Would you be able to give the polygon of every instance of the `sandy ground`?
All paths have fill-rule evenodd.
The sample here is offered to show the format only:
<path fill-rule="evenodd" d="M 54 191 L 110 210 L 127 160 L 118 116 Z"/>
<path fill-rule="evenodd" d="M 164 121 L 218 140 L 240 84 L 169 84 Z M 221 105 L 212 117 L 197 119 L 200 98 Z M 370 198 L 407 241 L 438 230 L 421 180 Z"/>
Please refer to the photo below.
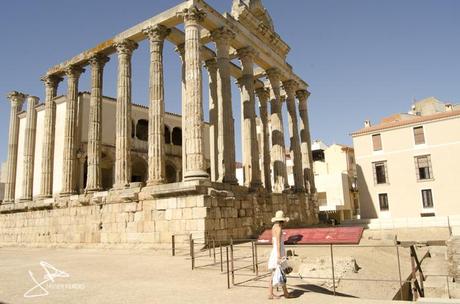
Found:
<path fill-rule="evenodd" d="M 251 246 L 244 244 L 234 246 L 234 269 L 244 268 L 235 272 L 235 286 L 227 290 L 227 281 L 225 257 L 226 253 L 223 249 L 223 273 L 220 269 L 220 250 L 216 250 L 216 265 L 210 265 L 214 263 L 213 251 L 200 251 L 202 245 L 196 244 L 196 269 L 191 271 L 191 261 L 188 255 L 188 244 L 178 244 L 177 256 L 172 258 L 169 247 L 161 250 L 147 249 L 79 249 L 0 247 L 0 303 L 67 303 L 112 303 L 255 303 L 274 302 L 267 299 L 268 276 L 263 275 L 267 273 L 266 262 L 271 246 L 258 246 L 259 278 L 255 281 L 252 266 Z M 303 262 L 323 260 L 325 267 L 312 271 L 308 271 L 306 275 L 314 278 L 300 278 L 294 271 L 288 281 L 289 289 L 296 299 L 280 299 L 275 302 L 309 303 L 397 303 L 390 301 L 399 287 L 399 273 L 397 261 L 397 253 L 394 247 L 334 247 L 334 261 L 339 264 L 344 260 L 354 259 L 360 268 L 357 274 L 349 269 L 337 269 L 336 276 L 342 278 L 336 282 L 336 296 L 332 295 L 331 271 L 327 266 L 330 262 L 330 247 L 292 247 L 297 259 Z M 366 232 L 360 246 L 391 245 L 393 237 L 391 233 L 374 232 L 370 233 Z M 406 278 L 410 271 L 409 250 L 400 250 L 401 278 Z M 434 272 L 443 269 L 439 267 L 443 262 L 443 251 L 439 249 L 437 262 L 431 266 Z M 391 280 L 391 282 L 359 281 L 349 281 L 345 279 L 362 279 Z M 33 287 L 46 280 L 42 289 Z M 424 232 L 424 237 L 431 239 L 443 237 L 434 235 L 428 237 Z M 45 278 L 45 269 L 40 263 L 46 267 L 51 275 Z M 37 296 L 27 298 L 23 295 Z M 419 249 L 421 255 L 425 249 Z"/>
<path fill-rule="evenodd" d="M 190 261 L 184 256 L 171 257 L 167 251 L 140 250 L 69 249 L 31 248 L 22 248 L 2 247 L 0 251 L 0 303 L 117 303 L 258 303 L 269 302 L 266 298 L 267 278 L 228 289 L 226 287 L 226 275 L 219 272 L 220 265 L 216 268 L 190 270 Z M 304 284 L 292 281 L 289 288 L 297 298 L 292 300 L 276 300 L 276 302 L 317 303 L 389 303 L 386 301 L 373 301 L 329 296 L 329 291 L 316 285 Z M 38 283 L 43 281 L 45 272 L 40 265 L 41 260 L 70 275 L 67 277 L 55 277 L 53 282 L 43 284 L 49 295 L 25 299 L 24 294 L 35 285 L 29 274 L 30 269 Z M 235 276 L 237 282 L 244 280 L 246 276 L 242 273 Z M 36 288 L 29 295 L 36 295 L 45 292 Z M 55 275 L 55 269 L 49 272 Z"/>

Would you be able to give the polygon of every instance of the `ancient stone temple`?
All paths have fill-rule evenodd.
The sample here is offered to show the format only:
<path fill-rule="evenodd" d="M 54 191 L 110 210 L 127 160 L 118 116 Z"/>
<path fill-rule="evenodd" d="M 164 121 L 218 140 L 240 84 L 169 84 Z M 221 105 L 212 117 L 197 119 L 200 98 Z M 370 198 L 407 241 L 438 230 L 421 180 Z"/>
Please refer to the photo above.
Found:
<path fill-rule="evenodd" d="M 7 95 L 11 105 L 5 198 L 0 207 L 0 243 L 58 244 L 149 244 L 170 242 L 172 234 L 191 234 L 195 237 L 223 239 L 249 237 L 269 224 L 275 210 L 283 209 L 294 222 L 310 224 L 317 221 L 307 105 L 308 86 L 285 60 L 290 48 L 279 36 L 266 9 L 256 0 L 234 0 L 231 13 L 221 14 L 201 0 L 189 0 L 143 22 L 62 63 L 50 68 L 41 79 L 44 85 L 44 100 L 15 91 Z M 165 42 L 174 44 L 182 62 L 182 115 L 165 112 L 163 49 Z M 136 105 L 132 100 L 131 57 L 144 39 L 150 45 L 150 71 L 148 107 Z M 104 66 L 114 53 L 118 66 L 116 99 L 102 95 Z M 79 78 L 84 71 L 91 73 L 91 92 L 79 92 Z M 288 154 L 293 163 L 293 182 L 289 184 L 286 163 L 285 139 L 290 139 Z M 243 181 L 237 182 L 235 149 L 242 151 Z M 241 108 L 241 121 L 234 121 L 232 106 L 236 102 Z M 63 81 L 67 82 L 66 96 L 57 96 L 57 87 Z M 235 140 L 234 123 L 241 123 L 241 143 Z M 231 81 L 237 81 L 241 96 L 232 96 Z M 202 71 L 206 71 L 210 88 L 202 88 Z M 204 108 L 203 93 L 209 94 L 209 107 Z M 209 122 L 204 122 L 204 111 L 209 111 Z M 283 122 L 287 118 L 289 129 L 284 131 Z M 289 117 L 282 117 L 285 103 Z"/>

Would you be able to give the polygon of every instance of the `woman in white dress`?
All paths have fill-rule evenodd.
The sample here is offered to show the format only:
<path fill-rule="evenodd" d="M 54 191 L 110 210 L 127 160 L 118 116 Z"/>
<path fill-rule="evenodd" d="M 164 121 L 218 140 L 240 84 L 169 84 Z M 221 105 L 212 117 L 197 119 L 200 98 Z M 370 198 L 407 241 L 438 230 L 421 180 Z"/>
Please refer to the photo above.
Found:
<path fill-rule="evenodd" d="M 271 273 L 271 279 L 269 283 L 269 299 L 279 298 L 279 296 L 275 296 L 273 292 L 273 278 L 276 268 L 280 263 L 282 259 L 286 256 L 284 244 L 284 237 L 282 233 L 282 228 L 285 223 L 289 221 L 289 218 L 284 216 L 284 212 L 280 209 L 271 220 L 273 224 L 272 231 L 272 245 L 273 245 L 268 262 L 268 268 Z M 289 298 L 290 297 L 285 284 L 282 285 L 285 298 Z"/>

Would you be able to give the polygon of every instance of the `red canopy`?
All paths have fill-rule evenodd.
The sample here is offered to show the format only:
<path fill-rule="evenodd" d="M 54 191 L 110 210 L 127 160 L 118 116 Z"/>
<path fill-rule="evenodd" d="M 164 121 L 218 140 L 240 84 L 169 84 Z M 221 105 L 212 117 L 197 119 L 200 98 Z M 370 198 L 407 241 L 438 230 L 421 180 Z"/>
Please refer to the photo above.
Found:
<path fill-rule="evenodd" d="M 288 229 L 283 229 L 283 233 L 285 241 L 285 244 L 359 244 L 362 235 L 363 229 L 362 227 L 331 227 L 329 228 L 310 228 Z M 272 239 L 271 233 L 271 229 L 267 229 L 259 236 L 258 241 L 260 243 L 271 243 Z"/>

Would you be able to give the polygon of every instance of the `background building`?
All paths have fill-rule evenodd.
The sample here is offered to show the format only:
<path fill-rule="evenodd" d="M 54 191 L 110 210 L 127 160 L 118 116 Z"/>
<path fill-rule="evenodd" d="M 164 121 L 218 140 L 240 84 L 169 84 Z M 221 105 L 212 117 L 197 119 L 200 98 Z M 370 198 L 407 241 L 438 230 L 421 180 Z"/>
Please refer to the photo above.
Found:
<path fill-rule="evenodd" d="M 414 103 L 411 109 L 408 113 L 397 114 L 383 119 L 379 124 L 372 126 L 368 120 L 364 128 L 352 134 L 357 164 L 358 184 L 362 218 L 408 218 L 434 216 L 460 215 L 460 189 L 458 185 L 460 168 L 460 107 L 442 102 L 432 97 Z"/>
<path fill-rule="evenodd" d="M 359 206 L 356 182 L 356 169 L 353 148 L 342 145 L 334 144 L 329 147 L 320 141 L 315 141 L 312 145 L 312 152 L 315 183 L 318 195 L 318 200 L 320 216 L 323 220 L 333 218 L 339 221 L 355 218 L 359 215 Z"/>

